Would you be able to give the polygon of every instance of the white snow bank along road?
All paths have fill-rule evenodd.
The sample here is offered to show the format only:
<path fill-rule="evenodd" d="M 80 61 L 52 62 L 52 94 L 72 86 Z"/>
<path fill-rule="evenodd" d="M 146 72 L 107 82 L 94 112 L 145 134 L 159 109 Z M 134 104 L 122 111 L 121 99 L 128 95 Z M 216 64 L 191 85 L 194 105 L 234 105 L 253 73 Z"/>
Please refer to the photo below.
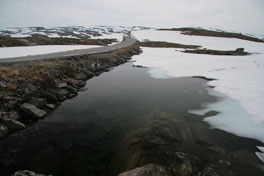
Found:
<path fill-rule="evenodd" d="M 114 45 L 114 44 L 122 42 L 123 38 L 123 34 L 119 33 L 113 33 L 111 34 L 104 34 L 101 36 L 93 37 L 90 39 L 115 39 L 118 41 L 116 42 L 115 42 L 109 45 Z"/>
<path fill-rule="evenodd" d="M 152 77 L 157 78 L 184 77 L 195 76 L 203 76 L 218 79 L 208 83 L 212 86 L 216 86 L 214 89 L 221 98 L 221 101 L 214 104 L 205 105 L 205 111 L 214 110 L 221 112 L 218 115 L 204 119 L 213 127 L 217 128 L 245 137 L 253 138 L 264 142 L 264 53 L 264 44 L 237 39 L 210 37 L 191 36 L 183 35 L 178 32 L 156 31 L 151 30 L 147 31 L 137 31 L 132 33 L 137 39 L 142 40 L 146 39 L 154 41 L 162 41 L 189 44 L 201 45 L 207 49 L 232 50 L 242 46 L 247 52 L 258 53 L 253 55 L 243 56 L 219 56 L 183 53 L 170 48 L 143 48 L 143 54 L 133 57 L 135 65 L 139 65 L 149 67 L 149 73 Z M 199 113 L 205 113 L 201 111 Z"/>
<path fill-rule="evenodd" d="M 60 52 L 74 50 L 82 49 L 86 49 L 100 47 L 102 46 L 92 45 L 45 45 L 42 46 L 35 46 L 17 47 L 8 47 L 0 48 L 0 59 L 3 58 L 21 57 L 22 56 L 35 55 L 46 54 Z"/>

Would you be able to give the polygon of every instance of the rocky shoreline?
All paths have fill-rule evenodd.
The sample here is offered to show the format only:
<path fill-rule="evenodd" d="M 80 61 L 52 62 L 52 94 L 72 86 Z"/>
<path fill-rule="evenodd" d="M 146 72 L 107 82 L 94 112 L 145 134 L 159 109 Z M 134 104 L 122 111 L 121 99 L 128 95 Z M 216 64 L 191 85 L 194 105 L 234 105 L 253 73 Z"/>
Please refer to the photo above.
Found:
<path fill-rule="evenodd" d="M 72 56 L 51 60 L 47 60 L 2 64 L 0 66 L 0 110 L 1 114 L 0 119 L 0 140 L 11 134 L 24 129 L 40 119 L 41 119 L 58 107 L 64 100 L 73 98 L 81 91 L 85 85 L 87 80 L 104 72 L 108 71 L 113 67 L 125 63 L 134 55 L 141 53 L 138 42 L 129 47 L 116 50 L 108 53 L 76 56 Z"/>

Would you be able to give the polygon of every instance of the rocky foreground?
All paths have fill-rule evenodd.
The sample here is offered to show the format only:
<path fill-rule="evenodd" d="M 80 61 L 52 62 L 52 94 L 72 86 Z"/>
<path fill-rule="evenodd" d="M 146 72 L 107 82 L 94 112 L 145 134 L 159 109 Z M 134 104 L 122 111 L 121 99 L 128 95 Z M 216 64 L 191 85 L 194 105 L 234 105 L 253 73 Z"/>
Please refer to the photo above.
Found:
<path fill-rule="evenodd" d="M 94 172 L 87 174 L 95 175 L 144 176 L 247 176 L 251 175 L 258 176 L 264 175 L 260 163 L 254 155 L 249 146 L 251 146 L 258 145 L 255 140 L 245 139 L 214 129 L 209 129 L 207 124 L 203 122 L 196 116 L 187 116 L 183 114 L 178 114 L 178 117 L 174 114 L 157 111 L 145 115 L 149 122 L 136 130 L 129 131 L 120 142 L 116 151 L 110 155 L 106 155 L 105 162 L 112 161 L 105 168 L 105 172 Z M 11 176 L 43 176 L 30 171 L 25 170 L 16 172 Z M 65 169 L 65 175 L 74 175 L 73 167 Z M 248 145 L 248 146 L 240 147 L 241 142 Z"/>
<path fill-rule="evenodd" d="M 86 80 L 98 75 L 103 72 L 108 71 L 113 67 L 126 62 L 134 55 L 140 53 L 139 44 L 137 43 L 132 46 L 104 54 L 99 54 L 75 56 L 71 56 L 60 59 L 53 60 L 24 62 L 20 63 L 4 64 L 0 64 L 0 110 L 1 114 L 0 119 L 0 139 L 4 138 L 10 134 L 16 133 L 17 131 L 22 130 L 33 123 L 44 117 L 62 103 L 64 100 L 72 98 L 78 94 L 78 92 L 82 90 L 86 83 Z"/>

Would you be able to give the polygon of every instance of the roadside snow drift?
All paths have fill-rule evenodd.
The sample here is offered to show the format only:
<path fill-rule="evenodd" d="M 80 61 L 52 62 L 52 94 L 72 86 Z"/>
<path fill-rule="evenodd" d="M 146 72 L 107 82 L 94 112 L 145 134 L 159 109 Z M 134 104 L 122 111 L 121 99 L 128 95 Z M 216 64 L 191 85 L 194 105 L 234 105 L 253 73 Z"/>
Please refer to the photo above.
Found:
<path fill-rule="evenodd" d="M 42 46 L 35 46 L 17 47 L 8 47 L 0 48 L 0 59 L 7 58 L 18 57 L 32 55 L 36 55 L 53 53 L 65 51 L 75 50 L 80 49 L 87 49 L 92 48 L 99 47 L 101 46 L 91 45 L 44 45 Z"/>

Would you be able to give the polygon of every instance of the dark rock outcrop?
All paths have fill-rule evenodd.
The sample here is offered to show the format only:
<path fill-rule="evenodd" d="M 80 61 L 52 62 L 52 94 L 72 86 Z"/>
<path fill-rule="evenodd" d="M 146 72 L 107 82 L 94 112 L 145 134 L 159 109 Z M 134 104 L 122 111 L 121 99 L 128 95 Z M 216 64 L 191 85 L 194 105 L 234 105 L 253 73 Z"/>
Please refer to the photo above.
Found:
<path fill-rule="evenodd" d="M 1 121 L 8 129 L 12 131 L 16 131 L 24 129 L 26 126 L 22 123 L 16 120 L 8 118 L 2 118 Z"/>
<path fill-rule="evenodd" d="M 238 33 L 230 32 L 220 31 L 206 30 L 208 29 L 198 28 L 185 27 L 183 28 L 177 28 L 165 29 L 161 29 L 159 30 L 170 31 L 179 31 L 183 34 L 186 35 L 203 36 L 221 37 L 228 38 L 234 38 L 251 41 L 255 42 L 259 42 L 263 43 L 264 41 L 264 39 L 262 39 L 255 37 Z"/>
<path fill-rule="evenodd" d="M 46 112 L 45 111 L 40 109 L 33 105 L 31 104 L 25 103 L 21 106 L 21 110 L 26 114 L 37 119 L 42 118 L 48 113 Z"/>
<path fill-rule="evenodd" d="M 25 99 L 29 99 L 30 98 L 38 93 L 38 89 L 31 83 L 30 83 L 25 87 L 24 92 L 24 97 Z"/>
<path fill-rule="evenodd" d="M 32 171 L 26 170 L 22 170 L 18 171 L 11 175 L 12 176 L 44 176 L 46 175 L 40 174 L 38 174 Z M 47 175 L 50 176 L 52 175 Z"/>
<path fill-rule="evenodd" d="M 169 176 L 169 174 L 166 169 L 162 166 L 157 164 L 147 164 L 147 165 L 140 167 L 138 167 L 132 170 L 124 172 L 120 174 L 118 175 L 120 176 Z"/>
<path fill-rule="evenodd" d="M 202 47 L 198 45 L 188 45 L 176 43 L 163 42 L 159 41 L 144 41 L 146 42 L 141 42 L 140 45 L 144 47 L 160 48 L 177 48 L 192 49 L 196 49 Z"/>
<path fill-rule="evenodd" d="M 244 48 L 239 48 L 235 50 L 226 51 L 218 50 L 202 49 L 186 50 L 185 50 L 181 52 L 196 54 L 203 54 L 214 55 L 231 56 L 240 56 L 249 55 L 250 53 L 244 51 Z"/>

